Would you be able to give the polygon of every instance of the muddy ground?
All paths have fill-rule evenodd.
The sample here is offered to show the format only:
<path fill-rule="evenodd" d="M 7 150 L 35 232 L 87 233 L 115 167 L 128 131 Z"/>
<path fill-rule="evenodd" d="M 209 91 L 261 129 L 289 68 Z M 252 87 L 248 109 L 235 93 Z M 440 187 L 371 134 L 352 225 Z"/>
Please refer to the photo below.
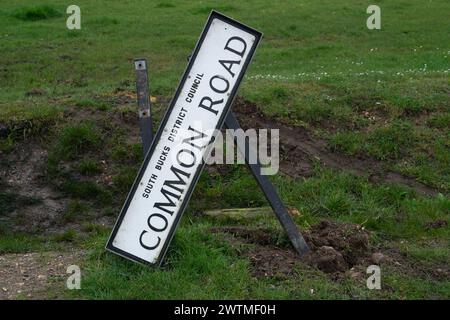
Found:
<path fill-rule="evenodd" d="M 373 245 L 370 240 L 371 236 L 369 232 L 357 224 L 324 220 L 306 230 L 301 231 L 311 250 L 307 255 L 300 257 L 287 242 L 282 245 L 279 244 L 279 240 L 272 230 L 237 226 L 211 227 L 211 232 L 222 235 L 224 241 L 228 241 L 239 250 L 240 254 L 249 258 L 251 263 L 251 271 L 253 276 L 258 278 L 265 277 L 277 277 L 286 278 L 295 274 L 306 266 L 316 268 L 330 275 L 331 279 L 338 281 L 350 278 L 359 281 L 366 281 L 366 268 L 371 265 L 390 265 L 414 276 L 443 280 L 450 278 L 450 267 L 446 264 L 431 267 L 423 263 L 411 261 L 405 254 L 394 248 L 387 246 Z"/>
<path fill-rule="evenodd" d="M 305 264 L 331 274 L 345 273 L 353 267 L 370 261 L 373 249 L 369 242 L 370 234 L 359 225 L 348 223 L 342 223 L 325 220 L 302 232 L 302 233 L 311 250 L 308 254 L 300 258 L 296 252 L 287 244 L 280 246 L 273 231 L 259 228 L 237 227 L 222 227 L 212 228 L 211 232 L 226 234 L 233 237 L 227 237 L 227 241 L 235 241 L 252 245 L 245 250 L 245 255 L 249 257 L 252 264 L 252 272 L 254 276 L 259 277 L 294 274 L 298 268 Z"/>

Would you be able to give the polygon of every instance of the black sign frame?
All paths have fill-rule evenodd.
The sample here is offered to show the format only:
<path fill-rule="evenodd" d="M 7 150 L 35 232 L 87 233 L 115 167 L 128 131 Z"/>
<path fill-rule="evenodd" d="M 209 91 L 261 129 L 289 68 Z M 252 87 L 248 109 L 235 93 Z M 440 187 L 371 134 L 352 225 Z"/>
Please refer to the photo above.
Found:
<path fill-rule="evenodd" d="M 236 94 L 248 67 L 253 57 L 257 47 L 263 35 L 261 32 L 213 10 L 210 14 L 183 75 L 181 80 L 159 127 L 148 152 L 140 168 L 137 176 L 122 208 L 120 214 L 106 245 L 106 249 L 123 257 L 146 265 L 157 266 L 161 265 L 183 214 L 205 165 L 204 160 L 198 167 L 193 178 L 192 182 L 186 192 L 185 197 L 176 215 L 173 223 L 159 255 L 155 263 L 149 262 L 114 246 L 113 241 L 118 231 L 145 171 L 152 156 L 155 148 L 162 135 L 164 127 L 165 127 L 183 87 L 188 78 L 191 69 L 197 57 L 199 51 L 214 19 L 218 19 L 253 35 L 255 39 L 246 58 L 241 71 L 226 103 L 217 125 L 216 130 L 220 130 L 224 124 L 226 118 L 236 97 Z"/>

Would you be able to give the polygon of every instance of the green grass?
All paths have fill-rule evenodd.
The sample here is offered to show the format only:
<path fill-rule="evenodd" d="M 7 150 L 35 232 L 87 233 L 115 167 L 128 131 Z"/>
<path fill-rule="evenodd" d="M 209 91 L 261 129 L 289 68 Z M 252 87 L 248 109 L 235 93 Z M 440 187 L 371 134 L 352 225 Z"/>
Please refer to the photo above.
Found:
<path fill-rule="evenodd" d="M 434 188 L 442 194 L 425 198 L 407 187 L 395 184 L 375 185 L 366 178 L 317 166 L 311 177 L 297 180 L 279 176 L 271 178 L 285 203 L 298 209 L 302 215 L 295 220 L 303 229 L 325 218 L 360 223 L 372 232 L 375 245 L 389 243 L 406 253 L 411 262 L 438 265 L 449 261 L 449 227 L 430 229 L 425 225 L 438 219 L 448 221 L 450 214 L 450 136 L 448 132 L 450 108 L 449 93 L 450 49 L 448 38 L 450 5 L 447 0 L 382 2 L 382 30 L 368 30 L 365 25 L 367 3 L 362 0 L 317 2 L 290 0 L 274 5 L 265 0 L 189 2 L 142 2 L 140 6 L 118 1 L 110 2 L 81 0 L 82 30 L 68 31 L 65 25 L 67 3 L 61 0 L 40 5 L 28 0 L 19 3 L 5 2 L 0 5 L 0 122 L 9 129 L 8 137 L 0 138 L 0 167 L 4 164 L 3 154 L 13 155 L 18 144 L 40 137 L 49 153 L 48 164 L 43 174 L 54 188 L 70 200 L 61 222 L 80 222 L 86 238 L 71 228 L 45 241 L 35 236 L 1 233 L 0 253 L 48 250 L 53 246 L 79 246 L 92 251 L 84 263 L 82 291 L 66 293 L 70 298 L 306 298 L 449 298 L 449 283 L 405 272 L 396 267 L 383 269 L 383 290 L 376 292 L 367 290 L 364 283 L 349 280 L 339 283 L 316 269 L 301 269 L 288 279 L 272 278 L 256 280 L 251 276 L 249 262 L 238 250 L 209 232 L 209 226 L 225 223 L 197 216 L 198 212 L 212 208 L 253 207 L 267 204 L 252 177 L 244 166 L 235 166 L 225 175 L 203 172 L 169 253 L 167 263 L 162 269 L 151 269 L 131 263 L 104 251 L 103 247 L 109 232 L 91 220 L 99 216 L 116 217 L 142 159 L 141 145 L 130 139 L 128 129 L 111 120 L 119 118 L 126 122 L 136 116 L 134 105 L 120 95 L 134 91 L 133 58 L 148 58 L 151 94 L 163 102 L 154 104 L 156 125 L 159 121 L 186 65 L 186 57 L 191 53 L 211 9 L 216 9 L 264 32 L 264 37 L 239 91 L 242 98 L 255 104 L 264 115 L 304 128 L 327 141 L 330 151 L 373 160 L 388 169 L 403 173 Z M 13 190 L 2 188 L 0 192 L 0 213 L 27 205 L 28 199 L 17 197 Z M 280 234 L 278 222 L 274 219 L 247 221 L 248 226 L 267 226 Z M 104 173 L 111 173 L 109 183 L 102 181 Z M 2 219 L 0 231 L 7 229 Z"/>
<path fill-rule="evenodd" d="M 425 262 L 431 265 L 434 263 L 440 263 L 444 265 L 448 262 L 449 249 L 446 245 L 446 242 L 435 242 L 427 243 L 423 241 L 419 243 L 405 243 L 400 246 L 401 250 L 411 258 L 416 261 Z"/>
<path fill-rule="evenodd" d="M 84 204 L 79 201 L 75 200 L 76 201 L 71 201 L 68 205 L 66 211 L 64 212 L 62 217 L 63 223 L 72 222 L 80 222 L 81 220 L 85 220 L 89 213 L 89 207 L 85 204 Z"/>
<path fill-rule="evenodd" d="M 99 185 L 93 181 L 66 181 L 62 186 L 62 191 L 67 195 L 73 198 L 84 199 L 95 199 L 100 201 L 106 204 L 112 197 L 110 193 Z"/>
<path fill-rule="evenodd" d="M 26 21 L 30 21 L 43 20 L 63 16 L 58 10 L 51 6 L 47 5 L 39 5 L 41 6 L 28 7 L 24 7 L 19 9 L 15 12 L 13 16 L 18 19 Z"/>
<path fill-rule="evenodd" d="M 278 188 L 286 205 L 298 208 L 302 215 L 298 222 L 306 226 L 327 218 L 349 221 L 361 224 L 389 239 L 414 239 L 423 236 L 434 236 L 443 238 L 450 236 L 448 228 L 442 228 L 434 231 L 425 229 L 424 225 L 428 222 L 438 219 L 447 219 L 450 214 L 450 200 L 444 196 L 439 196 L 432 198 L 426 198 L 406 187 L 393 184 L 374 186 L 367 178 L 357 177 L 351 174 L 327 170 L 318 167 L 312 177 L 302 181 L 298 181 L 284 177 L 276 177 L 272 179 L 274 183 Z M 258 186 L 245 166 L 235 166 L 235 170 L 227 173 L 225 177 L 204 173 L 196 187 L 193 198 L 198 199 L 205 197 L 207 201 L 194 201 L 190 203 L 191 212 L 196 212 L 213 208 L 254 207 L 268 205 Z M 256 190 L 250 193 L 243 190 Z"/>
<path fill-rule="evenodd" d="M 133 183 L 136 176 L 136 167 L 134 166 L 127 166 L 120 168 L 120 169 L 119 173 L 115 176 L 113 180 L 114 184 L 118 191 L 124 194 L 131 188 L 132 184 Z"/>
<path fill-rule="evenodd" d="M 340 132 L 333 135 L 330 140 L 330 144 L 334 150 L 342 151 L 350 155 L 361 154 L 367 154 L 379 160 L 398 159 L 403 157 L 409 153 L 414 147 L 417 142 L 417 138 L 414 131 L 409 122 L 399 121 L 395 121 L 381 127 L 377 128 L 370 132 L 352 131 L 354 132 Z"/>
<path fill-rule="evenodd" d="M 104 110 L 108 110 L 110 107 L 111 106 L 107 103 L 103 101 L 99 101 L 94 99 L 82 99 L 78 101 L 75 102 L 76 106 L 81 107 L 95 109 Z"/>
<path fill-rule="evenodd" d="M 450 281 L 443 280 L 439 282 L 433 281 L 424 281 L 418 277 L 411 277 L 402 273 L 396 272 L 392 272 L 391 269 L 386 270 L 385 285 L 395 288 L 396 292 L 391 295 L 392 299 L 431 299 L 435 300 L 444 297 L 447 299 L 450 291 Z"/>
<path fill-rule="evenodd" d="M 159 3 L 154 7 L 159 8 L 175 8 L 176 6 L 177 5 L 170 3 L 166 2 L 162 2 L 160 3 Z"/>
<path fill-rule="evenodd" d="M 41 251 L 57 250 L 62 248 L 55 243 L 46 238 L 38 236 L 31 236 L 28 234 L 4 234 L 0 233 L 0 254 L 17 253 L 21 253 Z"/>
<path fill-rule="evenodd" d="M 101 165 L 96 161 L 91 159 L 83 159 L 79 162 L 77 171 L 84 175 L 89 176 L 95 175 L 101 173 L 102 171 Z"/>
<path fill-rule="evenodd" d="M 450 112 L 445 112 L 447 113 L 442 113 L 434 114 L 431 116 L 427 122 L 431 127 L 439 128 L 443 128 L 442 129 L 450 127 Z"/>
<path fill-rule="evenodd" d="M 56 148 L 56 153 L 61 159 L 66 160 L 73 159 L 81 155 L 87 151 L 92 150 L 100 146 L 101 142 L 101 138 L 95 128 L 93 124 L 89 123 L 82 123 L 80 124 L 68 125 L 60 132 L 58 136 L 58 140 Z"/>
<path fill-rule="evenodd" d="M 77 233 L 74 229 L 70 229 L 58 234 L 53 236 L 52 240 L 57 243 L 72 242 L 74 242 L 77 238 Z"/>
<path fill-rule="evenodd" d="M 1 138 L 0 141 L 0 152 L 3 152 L 8 153 L 13 150 L 14 142 L 14 141 L 11 135 L 9 135 L 4 138 Z"/>
<path fill-rule="evenodd" d="M 44 104 L 42 102 L 31 99 L 29 101 L 8 103 L 3 105 L 0 99 L 0 123 L 7 128 L 9 134 L 5 137 L 0 137 L 0 152 L 4 152 L 7 153 L 11 151 L 16 143 L 25 139 L 35 138 L 46 134 L 53 125 L 62 118 L 62 114 L 60 106 Z"/>

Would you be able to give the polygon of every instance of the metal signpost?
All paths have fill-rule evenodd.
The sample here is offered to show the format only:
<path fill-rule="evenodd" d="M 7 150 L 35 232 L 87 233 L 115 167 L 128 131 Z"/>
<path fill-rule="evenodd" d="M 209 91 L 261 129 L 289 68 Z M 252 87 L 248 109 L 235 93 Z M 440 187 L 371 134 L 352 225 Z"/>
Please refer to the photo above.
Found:
<path fill-rule="evenodd" d="M 149 149 L 153 139 L 153 134 L 151 112 L 151 108 L 149 90 L 148 82 L 147 63 L 146 59 L 135 59 L 134 63 L 135 67 L 136 75 L 136 88 L 139 111 L 138 109 L 139 115 L 140 128 L 142 143 L 144 158 L 147 153 Z"/>
<path fill-rule="evenodd" d="M 155 137 L 152 141 L 150 104 L 148 98 L 148 80 L 145 60 L 135 60 L 140 124 L 144 152 L 146 156 L 106 246 L 108 250 L 135 261 L 153 265 L 160 265 L 203 168 L 205 163 L 201 160 L 211 147 L 215 137 L 208 134 L 214 129 L 220 129 L 224 124 L 231 129 L 240 128 L 238 122 L 229 111 L 238 88 L 262 35 L 261 33 L 221 14 L 213 11 L 209 17 L 173 99 Z M 253 152 L 246 140 L 245 150 L 241 150 L 252 172 L 265 194 L 296 250 L 301 254 L 306 253 L 309 249 L 269 180 L 260 173 L 260 164 L 249 164 L 249 152 Z M 151 145 L 149 151 L 145 152 L 147 145 Z"/>

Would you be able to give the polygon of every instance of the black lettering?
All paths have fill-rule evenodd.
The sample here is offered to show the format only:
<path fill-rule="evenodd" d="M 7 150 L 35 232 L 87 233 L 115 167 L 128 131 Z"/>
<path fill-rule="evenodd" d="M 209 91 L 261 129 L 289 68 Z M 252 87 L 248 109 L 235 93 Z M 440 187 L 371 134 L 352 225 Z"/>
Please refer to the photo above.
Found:
<path fill-rule="evenodd" d="M 168 180 L 164 182 L 164 185 L 166 185 L 177 191 L 181 193 L 183 192 L 183 189 L 175 186 L 176 185 L 186 185 L 187 181 L 183 180 L 181 176 L 182 175 L 189 179 L 190 175 L 190 174 L 183 171 L 173 166 L 171 166 L 171 170 L 175 175 L 178 179 L 179 180 Z M 178 159 L 178 155 L 181 151 L 177 154 L 177 161 Z M 182 165 L 181 162 L 180 165 Z"/>
<path fill-rule="evenodd" d="M 201 101 L 200 102 L 199 107 L 203 108 L 215 114 L 216 115 L 218 114 L 218 110 L 214 110 L 213 107 L 214 105 L 218 104 L 223 103 L 224 100 L 222 99 L 214 101 L 209 97 L 203 97 Z"/>
<path fill-rule="evenodd" d="M 242 57 L 244 56 L 247 46 L 246 42 L 241 38 L 236 36 L 232 37 L 227 41 L 227 42 L 224 49 L 232 52 Z M 230 47 L 230 44 L 233 43 L 235 44 L 239 42 L 243 44 L 243 48 L 239 51 L 238 52 L 238 48 L 234 47 Z"/>
<path fill-rule="evenodd" d="M 161 241 L 161 239 L 162 238 L 158 237 L 158 241 L 157 241 L 156 245 L 152 246 L 148 246 L 143 243 L 143 238 L 142 240 L 143 235 L 147 233 L 148 232 L 144 230 L 141 234 L 139 240 L 140 245 L 144 248 L 148 250 L 152 250 L 158 247 Z"/>
<path fill-rule="evenodd" d="M 229 82 L 225 77 L 218 75 L 214 75 L 210 80 L 210 87 L 217 93 L 225 93 L 229 88 Z M 214 80 L 217 79 L 222 80 L 225 84 L 225 88 L 221 90 L 217 88 L 214 84 L 213 80 Z M 217 84 L 217 81 L 216 82 Z"/>
<path fill-rule="evenodd" d="M 156 232 L 160 232 L 165 230 L 167 228 L 168 224 L 167 218 L 162 215 L 162 214 L 155 213 L 151 215 L 150 215 L 148 219 L 147 218 L 147 223 L 150 228 L 151 229 Z M 151 224 L 151 221 L 152 217 L 158 217 L 163 220 L 165 224 L 164 227 L 160 228 L 158 228 Z"/>
<path fill-rule="evenodd" d="M 196 162 L 196 157 L 193 151 L 192 150 L 182 149 L 177 154 L 177 160 L 180 165 L 187 168 L 192 167 Z M 187 164 L 181 161 L 179 157 L 182 152 L 187 153 L 191 155 L 193 160 L 191 164 Z M 178 171 L 182 172 L 181 170 Z"/>
<path fill-rule="evenodd" d="M 240 65 L 241 60 L 236 61 L 232 60 L 219 60 L 219 62 L 230 74 L 234 79 L 235 74 L 232 70 L 233 65 L 235 64 Z"/>
<path fill-rule="evenodd" d="M 188 130 L 195 132 L 197 135 L 192 136 L 183 140 L 182 143 L 187 143 L 196 148 L 199 150 L 200 150 L 206 147 L 206 145 L 200 146 L 197 145 L 192 142 L 194 140 L 203 138 L 208 136 L 206 134 L 195 129 L 190 126 L 189 126 Z"/>
<path fill-rule="evenodd" d="M 168 207 L 175 207 L 175 203 L 171 198 L 171 197 L 176 199 L 179 200 L 181 196 L 181 194 L 179 195 L 174 194 L 174 193 L 167 190 L 168 189 L 161 188 L 161 192 L 165 197 L 165 198 L 169 201 L 165 203 L 161 202 L 158 202 L 154 204 L 154 207 L 159 209 L 171 215 L 175 212 L 165 208 Z"/>

